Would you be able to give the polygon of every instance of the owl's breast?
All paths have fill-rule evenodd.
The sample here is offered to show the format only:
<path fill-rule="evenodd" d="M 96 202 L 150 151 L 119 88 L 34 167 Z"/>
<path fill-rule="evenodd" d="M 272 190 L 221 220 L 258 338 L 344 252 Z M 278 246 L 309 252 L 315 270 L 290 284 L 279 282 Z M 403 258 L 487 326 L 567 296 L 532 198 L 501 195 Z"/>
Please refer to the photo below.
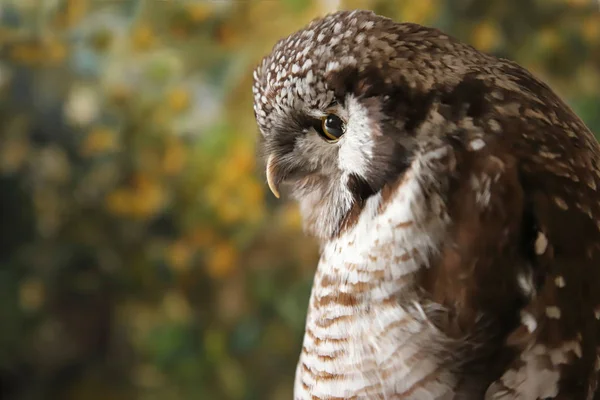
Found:
<path fill-rule="evenodd" d="M 393 193 L 381 193 L 369 198 L 356 224 L 324 247 L 315 278 L 307 319 L 302 353 L 297 370 L 295 392 L 295 399 L 334 398 L 387 398 L 394 395 L 409 399 L 442 398 L 453 391 L 454 377 L 442 367 L 436 349 L 442 341 L 441 334 L 429 323 L 415 288 L 415 274 L 422 268 L 426 268 L 429 257 L 443 237 L 446 221 L 442 218 L 431 218 L 431 208 L 440 206 L 435 196 L 425 196 L 419 180 L 409 174 Z"/>

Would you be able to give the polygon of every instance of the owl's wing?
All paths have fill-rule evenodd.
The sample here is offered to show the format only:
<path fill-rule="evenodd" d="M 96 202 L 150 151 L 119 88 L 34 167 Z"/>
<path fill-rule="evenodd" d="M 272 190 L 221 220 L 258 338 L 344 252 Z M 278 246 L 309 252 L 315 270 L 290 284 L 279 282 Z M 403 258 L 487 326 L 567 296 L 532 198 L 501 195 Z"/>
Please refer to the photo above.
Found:
<path fill-rule="evenodd" d="M 527 119 L 516 128 L 522 133 L 529 134 L 522 148 L 515 147 L 519 181 L 523 191 L 526 216 L 522 221 L 522 229 L 530 232 L 529 239 L 522 243 L 523 260 L 529 263 L 531 281 L 517 276 L 528 301 L 519 310 L 521 324 L 507 337 L 506 346 L 518 352 L 505 372 L 488 390 L 486 399 L 535 399 L 540 398 L 593 399 L 597 385 L 597 375 L 600 368 L 599 350 L 600 288 L 600 269 L 597 264 L 600 259 L 600 212 L 597 188 L 600 184 L 597 164 L 600 160 L 596 143 L 581 122 L 565 113 L 561 132 L 549 128 L 540 117 Z M 552 114 L 546 111 L 542 118 L 547 118 Z"/>
<path fill-rule="evenodd" d="M 600 367 L 600 265 L 600 170 L 600 150 L 593 136 L 578 118 L 546 88 L 521 76 L 521 85 L 531 84 L 542 100 L 525 105 L 511 90 L 497 90 L 499 101 L 481 121 L 484 128 L 482 139 L 469 136 L 468 130 L 452 145 L 456 159 L 447 201 L 451 225 L 449 237 L 432 268 L 424 271 L 423 286 L 435 303 L 442 304 L 450 311 L 438 323 L 450 336 L 473 335 L 464 343 L 479 347 L 480 360 L 468 360 L 473 366 L 472 373 L 481 373 L 482 381 L 493 382 L 486 390 L 485 399 L 594 399 Z M 481 140 L 476 147 L 468 144 Z"/>

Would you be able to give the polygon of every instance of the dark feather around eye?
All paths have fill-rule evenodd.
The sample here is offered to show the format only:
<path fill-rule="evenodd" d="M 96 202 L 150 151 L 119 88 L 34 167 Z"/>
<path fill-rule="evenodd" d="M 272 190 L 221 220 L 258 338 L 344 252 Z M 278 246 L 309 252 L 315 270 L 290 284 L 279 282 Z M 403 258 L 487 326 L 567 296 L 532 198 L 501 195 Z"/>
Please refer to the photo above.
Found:
<path fill-rule="evenodd" d="M 310 127 L 314 128 L 316 132 L 320 135 L 324 136 L 325 134 L 323 130 L 322 121 L 321 119 L 311 119 L 310 122 Z"/>

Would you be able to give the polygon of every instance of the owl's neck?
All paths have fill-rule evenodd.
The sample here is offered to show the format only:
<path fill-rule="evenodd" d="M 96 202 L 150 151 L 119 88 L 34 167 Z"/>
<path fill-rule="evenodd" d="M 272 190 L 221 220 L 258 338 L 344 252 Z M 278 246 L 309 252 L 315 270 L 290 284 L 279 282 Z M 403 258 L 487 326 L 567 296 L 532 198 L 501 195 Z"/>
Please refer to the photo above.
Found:
<path fill-rule="evenodd" d="M 346 179 L 339 179 L 333 186 L 319 185 L 309 192 L 298 191 L 296 194 L 303 219 L 304 230 L 310 235 L 319 239 L 322 245 L 336 237 L 351 214 L 358 216 L 363 213 L 365 204 L 356 202 L 352 194 L 348 189 Z"/>
<path fill-rule="evenodd" d="M 428 266 L 429 259 L 443 240 L 446 224 L 444 218 L 430 218 L 431 208 L 439 199 L 427 184 L 427 179 L 413 169 L 402 181 L 370 197 L 365 203 L 355 223 L 339 235 L 324 244 L 312 291 L 302 352 L 296 377 L 295 398 L 301 399 L 333 397 L 340 398 L 359 397 L 370 390 L 391 395 L 399 391 L 409 391 L 414 382 L 419 382 L 440 366 L 436 355 L 422 350 L 420 343 L 436 343 L 436 332 L 426 320 L 424 308 L 428 306 L 419 302 L 419 294 L 414 290 L 416 272 Z M 434 398 L 441 398 L 453 385 L 438 385 L 435 380 L 431 386 L 422 388 Z M 452 376 L 441 376 L 447 372 L 440 370 L 439 381 L 452 382 Z M 387 376 L 385 380 L 373 373 L 373 367 Z"/>
<path fill-rule="evenodd" d="M 334 291 L 342 292 L 353 291 L 360 295 L 356 300 L 363 299 L 368 302 L 397 294 L 404 289 L 410 275 L 423 267 L 427 267 L 431 256 L 437 251 L 441 237 L 446 230 L 446 219 L 431 219 L 432 208 L 438 208 L 442 200 L 432 191 L 424 177 L 419 175 L 420 169 L 413 169 L 398 181 L 367 199 L 358 211 L 351 208 L 340 222 L 349 224 L 339 234 L 324 243 L 315 284 L 320 279 L 330 285 L 319 285 L 315 289 L 324 288 L 322 294 L 326 294 Z M 357 213 L 349 217 L 348 213 Z"/>

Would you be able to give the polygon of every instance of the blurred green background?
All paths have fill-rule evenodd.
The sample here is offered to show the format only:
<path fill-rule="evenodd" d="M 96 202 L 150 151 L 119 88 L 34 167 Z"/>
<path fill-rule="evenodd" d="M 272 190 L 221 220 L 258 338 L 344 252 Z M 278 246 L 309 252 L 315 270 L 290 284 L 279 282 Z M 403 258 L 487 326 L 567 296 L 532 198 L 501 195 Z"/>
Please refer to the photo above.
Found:
<path fill-rule="evenodd" d="M 516 60 L 552 85 L 596 133 L 600 133 L 600 6 L 593 0 L 405 0 L 401 1 L 267 0 L 134 1 L 130 0 L 0 0 L 0 275 L 0 399 L 290 399 L 296 360 L 300 349 L 306 307 L 318 250 L 313 242 L 303 236 L 295 204 L 275 200 L 266 189 L 262 168 L 255 156 L 256 128 L 253 117 L 251 91 L 252 69 L 279 38 L 306 24 L 312 18 L 338 8 L 369 8 L 400 21 L 411 21 L 437 26 L 487 52 Z"/>

